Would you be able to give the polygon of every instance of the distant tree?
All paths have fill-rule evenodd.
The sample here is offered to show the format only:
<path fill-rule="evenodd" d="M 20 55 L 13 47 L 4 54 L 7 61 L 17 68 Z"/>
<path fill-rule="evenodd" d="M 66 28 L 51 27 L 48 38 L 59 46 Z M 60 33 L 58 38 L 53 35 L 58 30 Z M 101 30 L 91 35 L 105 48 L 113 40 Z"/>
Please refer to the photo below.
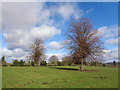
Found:
<path fill-rule="evenodd" d="M 7 64 L 5 60 L 5 57 L 3 55 L 1 59 L 2 63 L 2 66 L 7 66 Z"/>
<path fill-rule="evenodd" d="M 1 59 L 2 62 L 5 61 L 5 57 L 3 55 Z"/>
<path fill-rule="evenodd" d="M 70 56 L 66 56 L 62 58 L 62 61 L 64 65 L 69 65 L 69 67 L 72 63 L 72 58 Z"/>
<path fill-rule="evenodd" d="M 62 66 L 64 64 L 62 62 L 58 61 L 57 60 L 57 64 L 58 66 Z"/>
<path fill-rule="evenodd" d="M 103 50 L 103 47 L 101 46 L 103 46 L 100 40 L 100 38 L 97 34 L 97 31 L 93 29 L 91 24 L 89 20 L 85 18 L 81 18 L 83 19 L 77 20 L 72 22 L 70 28 L 67 32 L 67 37 L 68 37 L 65 43 L 65 47 L 70 51 L 71 55 L 74 59 L 73 60 L 78 63 L 79 63 L 80 67 L 79 71 L 80 70 L 83 70 L 83 64 L 84 60 L 87 60 L 85 59 L 90 58 L 92 60 L 97 60 L 96 57 L 97 55 L 98 57 Z"/>
<path fill-rule="evenodd" d="M 44 65 L 45 66 L 47 66 L 47 62 L 45 60 Z"/>
<path fill-rule="evenodd" d="M 18 60 L 14 60 L 13 63 L 14 66 L 19 66 L 19 61 Z"/>
<path fill-rule="evenodd" d="M 28 55 L 26 55 L 26 58 L 27 62 L 26 60 L 27 63 L 26 64 L 30 66 L 32 65 L 32 60 L 33 62 L 31 53 L 32 52 L 28 53 Z"/>
<path fill-rule="evenodd" d="M 24 66 L 26 62 L 24 60 Z"/>
<path fill-rule="evenodd" d="M 116 65 L 116 61 L 113 61 L 114 68 Z"/>
<path fill-rule="evenodd" d="M 32 44 L 31 46 L 30 55 L 29 56 L 30 60 L 34 60 L 34 64 L 35 66 L 39 66 L 40 62 L 40 61 L 42 58 L 43 56 L 44 58 L 44 53 L 45 49 L 43 43 L 44 42 L 40 39 L 36 39 Z"/>
<path fill-rule="evenodd" d="M 84 60 L 83 65 L 88 65 L 88 61 L 87 63 L 86 60 Z"/>
<path fill-rule="evenodd" d="M 59 61 L 57 56 L 55 55 L 54 55 L 49 58 L 50 64 L 55 65 L 57 65 L 57 61 Z"/>
<path fill-rule="evenodd" d="M 90 66 L 96 66 L 96 62 L 94 60 L 93 63 L 92 61 Z"/>
<path fill-rule="evenodd" d="M 24 66 L 24 61 L 22 60 L 18 62 L 20 63 L 19 64 L 20 66 Z"/>

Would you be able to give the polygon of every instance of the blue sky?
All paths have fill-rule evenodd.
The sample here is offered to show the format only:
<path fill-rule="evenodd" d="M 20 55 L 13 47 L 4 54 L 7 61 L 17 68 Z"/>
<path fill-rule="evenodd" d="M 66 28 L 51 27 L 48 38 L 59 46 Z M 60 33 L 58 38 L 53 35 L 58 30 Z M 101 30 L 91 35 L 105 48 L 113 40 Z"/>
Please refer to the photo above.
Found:
<path fill-rule="evenodd" d="M 117 54 L 118 52 L 118 39 L 119 39 L 117 30 L 118 26 L 118 3 L 116 2 L 87 2 L 67 3 L 63 3 L 57 2 L 59 3 L 48 2 L 50 3 L 3 3 L 2 8 L 2 15 L 3 13 L 2 21 L 3 29 L 2 27 L 3 32 L 2 35 L 0 34 L 3 38 L 2 49 L 3 47 L 3 55 L 6 56 L 8 62 L 12 61 L 14 59 L 24 59 L 25 56 L 28 51 L 29 44 L 36 38 L 40 38 L 44 40 L 45 41 L 46 51 L 46 57 L 48 58 L 53 55 L 57 55 L 59 57 L 60 61 L 62 57 L 68 53 L 63 49 L 62 48 L 62 42 L 66 39 L 65 34 L 65 33 L 68 29 L 70 24 L 71 19 L 76 19 L 76 20 L 83 17 L 87 18 L 92 21 L 91 22 L 93 26 L 93 28 L 97 30 L 98 31 L 98 35 L 102 36 L 101 42 L 102 41 L 103 42 L 105 47 L 105 51 L 107 60 L 108 61 L 117 60 L 118 56 Z M 112 57 L 108 59 L 109 55 Z"/>

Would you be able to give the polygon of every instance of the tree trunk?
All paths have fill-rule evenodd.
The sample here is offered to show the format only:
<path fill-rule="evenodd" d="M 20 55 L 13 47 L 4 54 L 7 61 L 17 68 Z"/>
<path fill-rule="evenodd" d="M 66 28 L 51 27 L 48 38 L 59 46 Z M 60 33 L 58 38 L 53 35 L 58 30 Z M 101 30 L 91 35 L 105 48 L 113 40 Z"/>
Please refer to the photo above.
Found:
<path fill-rule="evenodd" d="M 81 64 L 79 66 L 79 71 L 82 71 L 83 69 L 83 60 L 81 60 Z"/>
<path fill-rule="evenodd" d="M 39 65 L 39 61 L 35 61 L 35 64 L 34 64 L 37 68 Z"/>
<path fill-rule="evenodd" d="M 31 59 L 30 61 L 30 67 L 31 65 Z"/>

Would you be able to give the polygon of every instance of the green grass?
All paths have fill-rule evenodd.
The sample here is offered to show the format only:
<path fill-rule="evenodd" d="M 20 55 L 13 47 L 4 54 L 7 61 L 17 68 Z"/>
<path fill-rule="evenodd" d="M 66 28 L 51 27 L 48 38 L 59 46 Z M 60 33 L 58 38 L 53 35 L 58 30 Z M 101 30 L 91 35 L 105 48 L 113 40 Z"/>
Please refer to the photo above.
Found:
<path fill-rule="evenodd" d="M 3 83 L 2 82 L 3 88 L 118 88 L 118 68 L 108 67 L 89 67 L 87 66 L 83 68 L 85 69 L 96 70 L 98 71 L 87 72 L 83 72 L 67 70 L 64 68 L 68 68 L 77 69 L 79 68 L 76 66 L 70 67 L 72 66 L 59 66 L 49 67 L 45 66 L 47 67 L 3 67 L 3 71 L 2 75 Z M 65 69 L 56 69 L 58 68 L 63 68 Z M 42 84 L 45 82 L 47 82 L 46 84 Z M 106 77 L 107 78 L 102 78 L 102 77 Z"/>

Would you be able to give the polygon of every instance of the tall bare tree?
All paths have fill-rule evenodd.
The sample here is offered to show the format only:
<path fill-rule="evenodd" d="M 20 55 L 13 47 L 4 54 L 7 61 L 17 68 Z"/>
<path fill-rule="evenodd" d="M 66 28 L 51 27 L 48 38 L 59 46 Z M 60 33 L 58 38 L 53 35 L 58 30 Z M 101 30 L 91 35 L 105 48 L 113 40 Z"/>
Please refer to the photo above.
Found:
<path fill-rule="evenodd" d="M 29 56 L 31 60 L 33 60 L 35 64 L 35 66 L 39 66 L 40 62 L 40 58 L 41 60 L 44 56 L 44 53 L 45 49 L 43 43 L 44 42 L 40 39 L 36 39 L 36 41 L 35 39 L 31 46 L 30 51 L 30 56 Z"/>
<path fill-rule="evenodd" d="M 97 60 L 96 57 L 100 55 L 100 54 L 103 50 L 101 49 L 103 49 L 102 44 L 100 40 L 100 36 L 99 38 L 97 35 L 96 29 L 95 31 L 92 27 L 92 25 L 89 20 L 85 18 L 81 18 L 81 19 L 76 21 L 72 21 L 70 28 L 67 33 L 67 37 L 68 37 L 66 41 L 66 47 L 69 51 L 70 49 L 71 54 L 73 58 L 74 62 L 78 62 L 80 66 L 80 70 L 83 70 L 83 64 L 84 60 L 89 58 L 89 59 L 93 60 Z"/>

